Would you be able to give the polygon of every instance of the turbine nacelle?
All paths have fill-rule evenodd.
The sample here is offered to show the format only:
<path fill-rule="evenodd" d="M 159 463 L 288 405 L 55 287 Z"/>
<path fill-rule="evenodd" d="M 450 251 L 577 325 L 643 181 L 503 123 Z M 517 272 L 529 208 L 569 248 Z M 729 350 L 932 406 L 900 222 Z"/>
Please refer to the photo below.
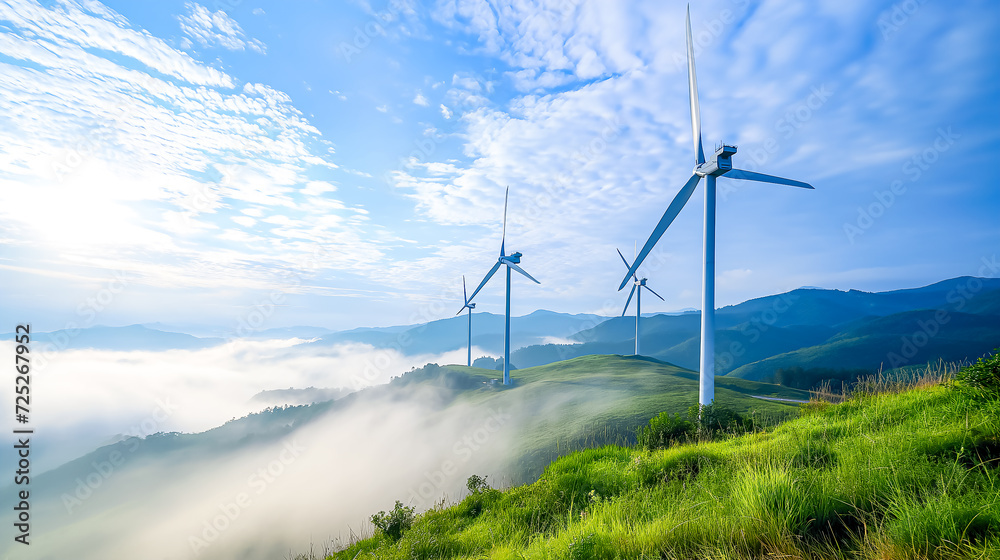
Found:
<path fill-rule="evenodd" d="M 733 145 L 722 144 L 716 151 L 709 161 L 697 165 L 694 170 L 694 174 L 700 177 L 711 176 L 720 176 L 732 170 L 732 164 L 731 157 L 737 153 L 737 147 Z"/>
<path fill-rule="evenodd" d="M 519 264 L 523 253 L 517 252 L 513 253 L 499 258 L 499 262 L 507 264 L 505 263 Z"/>

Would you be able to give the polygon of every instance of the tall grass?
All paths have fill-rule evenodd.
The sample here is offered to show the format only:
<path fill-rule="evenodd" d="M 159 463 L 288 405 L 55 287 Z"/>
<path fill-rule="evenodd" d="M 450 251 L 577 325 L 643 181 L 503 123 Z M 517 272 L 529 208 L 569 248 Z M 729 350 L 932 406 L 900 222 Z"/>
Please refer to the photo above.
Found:
<path fill-rule="evenodd" d="M 827 379 L 817 387 L 809 391 L 811 401 L 834 403 L 844 402 L 855 395 L 873 395 L 885 393 L 898 393 L 915 389 L 939 385 L 951 381 L 962 368 L 969 365 L 969 361 L 955 362 L 946 362 L 941 360 L 916 368 L 909 368 L 885 372 L 880 369 L 877 373 L 859 378 L 851 384 L 843 381 L 836 385 Z"/>

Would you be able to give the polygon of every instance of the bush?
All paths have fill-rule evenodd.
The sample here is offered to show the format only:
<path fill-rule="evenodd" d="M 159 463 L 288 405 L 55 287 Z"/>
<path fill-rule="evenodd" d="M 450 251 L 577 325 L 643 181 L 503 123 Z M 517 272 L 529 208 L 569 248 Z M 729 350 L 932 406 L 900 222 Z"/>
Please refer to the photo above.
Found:
<path fill-rule="evenodd" d="M 413 507 L 407 507 L 397 500 L 394 509 L 388 513 L 381 511 L 376 514 L 372 515 L 371 520 L 374 526 L 393 541 L 398 541 L 406 530 L 410 529 L 414 520 L 415 516 Z"/>
<path fill-rule="evenodd" d="M 470 493 L 477 494 L 487 490 L 490 490 L 491 488 L 486 481 L 487 476 L 480 476 L 474 474 L 467 479 L 467 487 Z"/>
<path fill-rule="evenodd" d="M 752 422 L 736 412 L 717 403 L 704 406 L 697 404 L 691 406 L 688 411 L 688 415 L 693 425 L 697 426 L 698 433 L 703 437 L 713 438 L 721 434 L 737 434 L 746 432 L 752 429 Z"/>
<path fill-rule="evenodd" d="M 975 363 L 959 371 L 956 375 L 956 380 L 962 384 L 967 386 L 992 392 L 1000 392 L 1000 348 L 994 350 L 993 355 L 986 358 L 981 358 Z"/>
<path fill-rule="evenodd" d="M 684 419 L 678 414 L 671 415 L 665 411 L 650 420 L 648 426 L 640 427 L 637 433 L 637 443 L 640 448 L 651 450 L 666 448 L 675 443 L 686 441 L 694 434 L 695 425 Z"/>

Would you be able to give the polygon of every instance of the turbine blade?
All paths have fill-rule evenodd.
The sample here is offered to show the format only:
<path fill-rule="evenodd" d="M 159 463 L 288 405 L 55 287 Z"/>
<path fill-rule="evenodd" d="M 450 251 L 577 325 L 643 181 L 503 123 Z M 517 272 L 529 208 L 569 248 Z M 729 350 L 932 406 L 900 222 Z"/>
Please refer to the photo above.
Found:
<path fill-rule="evenodd" d="M 505 202 L 503 218 L 502 241 L 501 245 L 500 254 L 501 257 L 505 256 L 504 243 L 505 245 L 505 234 L 506 220 L 509 189 L 508 185 L 505 192 Z"/>
<path fill-rule="evenodd" d="M 706 162 L 702 143 L 701 132 L 701 125 L 696 76 L 693 45 L 690 18 L 690 4 L 688 4 L 687 11 L 687 47 L 689 83 L 689 97 L 691 113 L 693 138 L 696 160 L 697 165 Z"/>
<path fill-rule="evenodd" d="M 458 315 L 460 314 L 468 307 L 469 301 L 467 294 L 466 287 L 466 280 L 463 274 L 463 291 L 464 303 L 463 307 L 455 314 Z"/>
<path fill-rule="evenodd" d="M 627 268 L 630 268 L 630 265 L 622 254 L 621 251 L 616 249 L 622 260 Z M 635 278 L 635 274 L 633 274 L 633 278 L 637 280 L 637 278 Z"/>
<path fill-rule="evenodd" d="M 620 250 L 620 249 L 615 248 L 626 267 L 629 267 L 630 265 L 622 254 Z"/>
<path fill-rule="evenodd" d="M 623 309 L 622 316 L 624 316 L 627 311 L 628 307 L 633 296 L 636 290 L 636 284 L 633 284 L 633 288 L 630 292 L 629 296 Z"/>
<path fill-rule="evenodd" d="M 516 271 L 520 273 L 537 284 L 541 283 L 529 274 L 517 265 L 509 262 L 506 262 L 507 266 Z"/>
<path fill-rule="evenodd" d="M 650 288 L 648 286 L 644 286 L 648 291 L 663 301 L 666 301 L 662 297 Z"/>
<path fill-rule="evenodd" d="M 665 212 L 642 249 L 630 267 L 628 272 L 620 285 L 619 290 L 623 289 L 628 282 L 630 277 L 634 276 L 638 268 L 662 235 L 691 197 L 700 180 L 700 176 L 693 174 L 687 182 L 677 194 Z"/>
<path fill-rule="evenodd" d="M 736 169 L 732 169 L 724 175 L 729 178 L 785 185 L 809 189 L 814 189 L 813 185 L 803 182 L 744 170 Z"/>
<path fill-rule="evenodd" d="M 468 300 L 470 302 L 486 284 L 488 282 L 501 266 L 501 263 L 498 261 L 487 274 Z"/>

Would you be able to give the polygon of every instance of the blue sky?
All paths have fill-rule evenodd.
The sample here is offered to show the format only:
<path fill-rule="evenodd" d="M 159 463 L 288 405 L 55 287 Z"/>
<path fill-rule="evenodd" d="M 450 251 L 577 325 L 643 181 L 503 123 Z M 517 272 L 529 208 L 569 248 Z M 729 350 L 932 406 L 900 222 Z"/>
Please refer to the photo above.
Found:
<path fill-rule="evenodd" d="M 514 279 L 514 315 L 542 308 L 566 312 L 619 313 L 627 293 L 614 291 L 624 271 L 614 249 L 641 245 L 693 167 L 684 58 L 684 3 L 656 1 L 392 1 L 39 2 L 14 0 L 0 3 L 0 278 L 7 321 L 32 321 L 39 329 L 158 321 L 231 327 L 256 316 L 261 328 L 306 324 L 337 328 L 408 323 L 450 316 L 461 307 L 461 276 L 476 284 L 497 257 L 505 185 L 511 187 L 507 248 L 524 252 L 523 266 L 543 284 Z M 736 166 L 811 182 L 815 192 L 721 179 L 718 214 L 718 301 L 721 306 L 802 286 L 879 290 L 913 287 L 960 275 L 998 275 L 1000 189 L 990 170 L 1000 144 L 1000 78 L 996 70 L 1000 7 L 993 2 L 813 2 L 718 0 L 692 6 L 705 144 L 737 143 Z M 647 299 L 644 312 L 669 311 L 700 304 L 701 187 L 644 266 L 651 285 L 666 301 Z M 478 296 L 479 310 L 502 313 L 503 291 L 499 277 Z"/>

